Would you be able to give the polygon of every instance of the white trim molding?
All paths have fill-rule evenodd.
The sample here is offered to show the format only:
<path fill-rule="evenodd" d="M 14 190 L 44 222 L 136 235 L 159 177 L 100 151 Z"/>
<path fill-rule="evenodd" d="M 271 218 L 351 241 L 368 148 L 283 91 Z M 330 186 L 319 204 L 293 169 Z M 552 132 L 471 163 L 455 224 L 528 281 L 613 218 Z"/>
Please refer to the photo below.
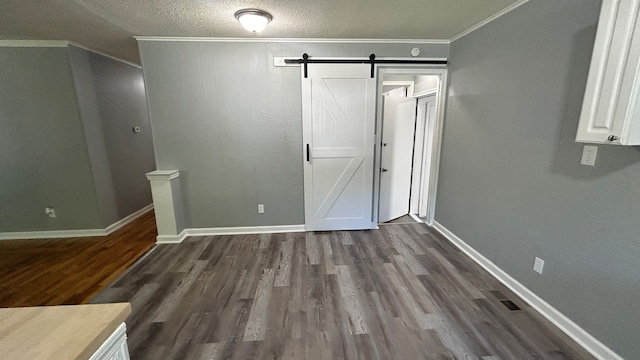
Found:
<path fill-rule="evenodd" d="M 128 224 L 149 211 L 153 209 L 153 204 L 149 204 L 143 208 L 108 226 L 105 230 L 107 235 L 112 233 L 117 230 Z"/>
<path fill-rule="evenodd" d="M 336 43 L 399 44 L 449 44 L 461 38 L 504 15 L 527 3 L 530 0 L 519 0 L 484 20 L 470 27 L 449 39 L 388 39 L 346 38 L 249 38 L 227 37 L 181 37 L 159 36 L 133 36 L 138 41 L 160 41 L 183 42 L 197 41 L 200 42 L 241 42 L 264 43 Z"/>
<path fill-rule="evenodd" d="M 82 229 L 80 230 L 65 230 L 43 231 L 16 232 L 0 233 L 0 240 L 12 240 L 23 239 L 27 240 L 36 239 L 59 238 L 89 237 L 98 237 L 107 235 L 106 229 Z"/>
<path fill-rule="evenodd" d="M 125 60 L 121 58 L 106 53 L 101 51 L 96 50 L 81 44 L 71 41 L 70 40 L 69 45 L 77 47 L 85 50 L 111 59 L 125 64 L 128 65 L 141 69 L 141 65 L 135 63 L 130 61 Z"/>
<path fill-rule="evenodd" d="M 426 222 L 417 215 L 413 213 L 409 213 L 409 215 L 412 219 L 418 223 L 424 223 Z"/>
<path fill-rule="evenodd" d="M 222 235 L 247 234 L 279 233 L 300 232 L 305 232 L 305 225 L 277 225 L 275 226 L 262 226 L 240 227 L 228 227 L 206 228 L 195 228 L 186 230 L 188 236 L 199 236 Z"/>
<path fill-rule="evenodd" d="M 148 180 L 171 180 L 175 179 L 179 177 L 179 171 L 177 170 L 155 170 L 146 174 L 145 174 Z"/>
<path fill-rule="evenodd" d="M 413 94 L 413 97 L 415 98 L 428 97 L 426 96 L 437 95 L 438 93 L 438 88 L 433 88 L 435 89 L 429 89 L 418 92 Z"/>
<path fill-rule="evenodd" d="M 374 39 L 340 38 L 248 38 L 226 37 L 178 37 L 156 36 L 133 36 L 137 41 L 160 41 L 183 42 L 197 41 L 198 42 L 241 42 L 264 43 L 367 43 L 369 44 L 374 43 L 387 44 L 391 43 L 396 44 L 449 44 L 449 39 Z"/>
<path fill-rule="evenodd" d="M 180 243 L 188 237 L 195 236 L 207 236 L 226 235 L 249 234 L 278 233 L 305 232 L 305 225 L 278 225 L 274 226 L 261 226 L 239 227 L 227 227 L 205 228 L 196 228 L 186 229 L 176 236 L 170 235 L 159 235 L 157 238 L 157 244 L 163 244 Z"/>
<path fill-rule="evenodd" d="M 152 203 L 120 220 L 104 229 L 90 229 L 68 230 L 40 231 L 16 232 L 0 233 L 0 240 L 35 239 L 60 238 L 89 237 L 95 237 L 106 236 L 128 224 L 147 212 L 154 208 Z"/>
<path fill-rule="evenodd" d="M 137 68 L 141 70 L 141 65 L 123 59 L 88 47 L 84 45 L 72 41 L 62 40 L 0 40 L 0 47 L 59 47 L 59 48 L 71 46 L 77 47 L 111 59 Z"/>
<path fill-rule="evenodd" d="M 187 231 L 188 230 L 184 230 L 177 235 L 158 235 L 156 238 L 156 244 L 172 244 L 181 243 L 188 236 Z"/>
<path fill-rule="evenodd" d="M 496 265 L 441 224 L 435 221 L 433 227 L 445 237 L 454 245 L 487 271 L 494 277 L 527 303 L 576 342 L 598 359 L 605 360 L 622 360 L 624 359 L 598 340 L 581 327 L 545 301 L 533 292 Z"/>
<path fill-rule="evenodd" d="M 416 82 L 408 80 L 404 81 L 396 81 L 386 80 L 386 82 L 383 78 L 383 86 L 391 86 L 395 85 L 406 86 L 407 88 L 406 96 L 409 97 L 414 97 L 414 93 L 415 83 Z"/>
<path fill-rule="evenodd" d="M 530 0 L 519 0 L 484 20 L 472 26 L 451 38 L 449 41 L 451 43 L 471 33 L 485 25 L 510 12 L 523 5 Z"/>

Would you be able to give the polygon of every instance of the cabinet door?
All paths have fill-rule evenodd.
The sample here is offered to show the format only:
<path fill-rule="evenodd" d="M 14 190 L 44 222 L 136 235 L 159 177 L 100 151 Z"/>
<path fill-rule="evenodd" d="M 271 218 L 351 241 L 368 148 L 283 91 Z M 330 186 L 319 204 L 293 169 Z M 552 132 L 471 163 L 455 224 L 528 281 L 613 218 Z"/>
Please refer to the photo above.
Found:
<path fill-rule="evenodd" d="M 640 0 L 604 0 L 602 6 L 587 85 L 576 140 L 580 142 L 603 143 L 630 145 L 640 140 L 637 127 L 632 122 L 636 96 L 638 89 L 638 68 L 640 57 L 640 21 L 637 21 Z"/>

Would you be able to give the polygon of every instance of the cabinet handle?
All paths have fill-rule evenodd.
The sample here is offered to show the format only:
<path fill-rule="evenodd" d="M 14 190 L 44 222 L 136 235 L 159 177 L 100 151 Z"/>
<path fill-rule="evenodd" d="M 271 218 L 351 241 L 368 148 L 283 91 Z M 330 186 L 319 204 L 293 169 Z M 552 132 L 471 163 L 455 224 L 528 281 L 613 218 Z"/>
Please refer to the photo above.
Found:
<path fill-rule="evenodd" d="M 306 158 L 307 162 L 310 162 L 310 145 L 308 144 L 306 144 Z"/>
<path fill-rule="evenodd" d="M 607 141 L 615 141 L 619 139 L 619 137 L 614 135 L 610 135 L 607 139 L 609 140 Z"/>

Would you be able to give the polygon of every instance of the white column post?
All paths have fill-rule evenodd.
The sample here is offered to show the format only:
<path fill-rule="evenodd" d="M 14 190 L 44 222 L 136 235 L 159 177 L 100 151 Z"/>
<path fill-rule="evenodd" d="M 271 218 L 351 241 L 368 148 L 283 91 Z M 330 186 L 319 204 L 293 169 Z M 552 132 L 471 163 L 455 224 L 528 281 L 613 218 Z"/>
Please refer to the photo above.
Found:
<path fill-rule="evenodd" d="M 158 232 L 157 243 L 178 243 L 182 241 L 185 236 L 184 231 L 184 221 L 182 199 L 179 183 L 179 170 L 156 170 L 145 175 L 150 182 L 154 206 L 157 228 Z"/>

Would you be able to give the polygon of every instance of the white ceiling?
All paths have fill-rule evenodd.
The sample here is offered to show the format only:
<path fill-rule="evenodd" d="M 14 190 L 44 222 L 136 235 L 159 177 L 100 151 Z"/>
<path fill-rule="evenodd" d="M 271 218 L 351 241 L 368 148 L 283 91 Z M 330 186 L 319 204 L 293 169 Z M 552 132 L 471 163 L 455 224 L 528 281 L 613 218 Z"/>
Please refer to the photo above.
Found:
<path fill-rule="evenodd" d="M 224 1 L 220 0 L 0 0 L 0 39 L 70 40 L 90 48 L 138 63 L 139 59 L 134 35 L 194 37 L 255 37 L 278 38 L 335 38 L 368 39 L 442 39 L 447 40 L 513 4 L 518 0 L 259 0 L 252 1 L 240 0 Z M 237 10 L 250 7 L 259 8 L 269 12 L 275 17 L 265 31 L 257 35 L 246 32 L 233 17 Z"/>

